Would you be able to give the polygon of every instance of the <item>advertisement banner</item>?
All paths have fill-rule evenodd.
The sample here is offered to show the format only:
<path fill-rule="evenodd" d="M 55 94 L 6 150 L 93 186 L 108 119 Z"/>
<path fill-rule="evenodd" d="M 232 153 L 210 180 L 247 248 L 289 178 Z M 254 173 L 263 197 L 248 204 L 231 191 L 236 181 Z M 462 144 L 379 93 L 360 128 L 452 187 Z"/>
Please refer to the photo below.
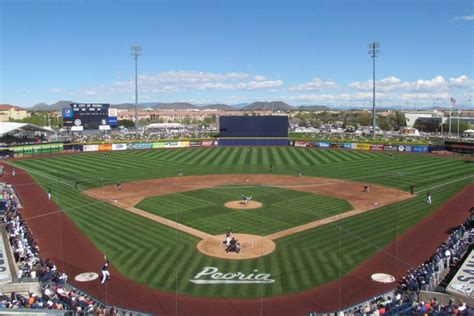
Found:
<path fill-rule="evenodd" d="M 398 150 L 398 146 L 396 145 L 384 145 L 384 151 L 396 151 Z"/>
<path fill-rule="evenodd" d="M 472 283 L 473 276 L 473 272 L 472 268 L 474 265 L 474 250 L 471 251 L 451 281 L 446 288 L 446 292 L 459 295 L 470 298 L 474 298 L 474 286 Z"/>
<path fill-rule="evenodd" d="M 352 145 L 354 144 L 350 143 L 343 143 L 342 146 L 342 148 L 347 149 L 352 149 Z"/>
<path fill-rule="evenodd" d="M 428 152 L 428 147 L 426 146 L 411 146 L 411 152 L 424 153 Z"/>
<path fill-rule="evenodd" d="M 83 151 L 86 152 L 91 152 L 98 151 L 99 149 L 99 145 L 83 145 Z"/>
<path fill-rule="evenodd" d="M 112 144 L 100 144 L 98 149 L 100 150 L 98 151 L 108 151 L 112 150 Z"/>
<path fill-rule="evenodd" d="M 152 142 L 152 147 L 153 149 L 158 148 L 165 148 L 166 143 L 164 142 L 154 142 L 153 144 Z"/>
<path fill-rule="evenodd" d="M 63 145 L 62 143 L 60 144 L 51 144 L 37 145 L 23 146 L 11 147 L 10 149 L 14 151 L 15 153 L 34 154 L 40 154 L 44 153 L 57 152 L 63 150 Z"/>
<path fill-rule="evenodd" d="M 317 147 L 325 148 L 329 148 L 330 147 L 330 143 L 324 142 L 318 142 L 317 145 Z"/>
<path fill-rule="evenodd" d="M 370 150 L 373 151 L 383 151 L 384 149 L 384 145 L 382 144 L 371 144 L 370 146 Z"/>
<path fill-rule="evenodd" d="M 201 145 L 201 141 L 190 141 L 189 144 L 190 147 L 200 147 Z"/>
<path fill-rule="evenodd" d="M 207 141 L 202 141 L 201 145 L 204 147 L 210 147 L 214 145 L 214 142 L 211 140 L 205 140 Z"/>
<path fill-rule="evenodd" d="M 124 143 L 120 144 L 112 144 L 112 150 L 125 150 L 127 149 L 127 145 Z"/>
<path fill-rule="evenodd" d="M 151 149 L 152 149 L 152 143 L 128 143 L 127 146 L 127 150 Z"/>
<path fill-rule="evenodd" d="M 340 143 L 331 143 L 330 146 L 332 148 L 341 148 L 342 146 L 342 144 Z"/>
<path fill-rule="evenodd" d="M 175 148 L 179 147 L 179 143 L 176 141 L 172 141 L 170 142 L 166 142 L 165 144 L 165 148 Z"/>
<path fill-rule="evenodd" d="M 294 145 L 296 147 L 306 147 L 306 142 L 302 141 L 296 141 Z"/>
<path fill-rule="evenodd" d="M 188 141 L 179 141 L 178 143 L 178 147 L 182 148 L 189 147 L 190 147 L 190 142 Z"/>
<path fill-rule="evenodd" d="M 370 150 L 370 144 L 364 143 L 357 143 L 356 145 L 356 149 L 361 150 Z"/>

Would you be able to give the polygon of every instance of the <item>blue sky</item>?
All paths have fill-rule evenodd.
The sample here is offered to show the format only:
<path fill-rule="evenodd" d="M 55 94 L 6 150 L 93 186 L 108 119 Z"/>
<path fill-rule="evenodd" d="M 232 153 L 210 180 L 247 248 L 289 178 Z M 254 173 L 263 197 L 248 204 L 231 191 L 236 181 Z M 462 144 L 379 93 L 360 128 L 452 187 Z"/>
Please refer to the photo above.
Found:
<path fill-rule="evenodd" d="M 362 105 L 371 102 L 372 61 L 367 52 L 368 42 L 380 41 L 381 51 L 376 61 L 379 96 L 382 105 L 407 104 L 422 106 L 448 104 L 450 97 L 456 97 L 458 104 L 470 104 L 474 93 L 473 56 L 474 9 L 472 0 L 432 1 L 404 0 L 390 1 L 341 1 L 74 1 L 47 1 L 0 0 L 0 102 L 28 106 L 41 102 L 52 103 L 62 99 L 80 102 L 134 102 L 133 81 L 133 61 L 130 55 L 130 45 L 137 42 L 143 46 L 143 55 L 139 59 L 139 102 L 187 101 L 200 104 L 220 102 L 233 104 L 244 102 L 280 100 L 293 104 Z"/>

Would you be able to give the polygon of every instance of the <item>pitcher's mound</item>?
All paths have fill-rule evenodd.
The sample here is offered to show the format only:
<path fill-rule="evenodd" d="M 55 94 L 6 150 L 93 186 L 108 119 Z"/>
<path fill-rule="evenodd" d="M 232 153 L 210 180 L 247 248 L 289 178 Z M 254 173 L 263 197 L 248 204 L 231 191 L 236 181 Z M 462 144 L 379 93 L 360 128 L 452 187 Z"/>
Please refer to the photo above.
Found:
<path fill-rule="evenodd" d="M 255 201 L 249 201 L 247 204 L 247 205 L 243 202 L 239 200 L 240 201 L 232 201 L 225 203 L 225 207 L 235 209 L 254 209 L 262 207 L 262 203 Z"/>
<path fill-rule="evenodd" d="M 222 242 L 226 239 L 224 234 L 201 240 L 197 245 L 197 249 L 202 253 L 209 256 L 225 259 L 237 260 L 257 258 L 270 254 L 275 250 L 276 246 L 272 240 L 257 235 L 243 234 L 238 233 L 232 235 L 241 244 L 241 249 L 239 253 L 233 252 L 226 252 L 226 244 Z"/>

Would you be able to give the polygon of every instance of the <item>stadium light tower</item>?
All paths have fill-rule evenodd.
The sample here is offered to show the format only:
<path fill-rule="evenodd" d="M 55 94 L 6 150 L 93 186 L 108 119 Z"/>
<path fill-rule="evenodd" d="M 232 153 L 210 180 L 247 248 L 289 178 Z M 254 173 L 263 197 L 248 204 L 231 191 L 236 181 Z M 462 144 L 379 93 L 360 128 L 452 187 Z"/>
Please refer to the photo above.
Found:
<path fill-rule="evenodd" d="M 375 106 L 376 94 L 375 73 L 375 59 L 380 51 L 380 44 L 377 42 L 373 42 L 368 45 L 369 51 L 373 60 L 373 100 L 372 121 L 373 135 L 375 139 L 376 118 Z"/>
<path fill-rule="evenodd" d="M 138 93 L 137 72 L 137 65 L 138 57 L 141 56 L 142 48 L 140 45 L 135 44 L 131 46 L 131 53 L 133 58 L 135 62 L 135 132 L 137 136 L 138 134 Z"/>

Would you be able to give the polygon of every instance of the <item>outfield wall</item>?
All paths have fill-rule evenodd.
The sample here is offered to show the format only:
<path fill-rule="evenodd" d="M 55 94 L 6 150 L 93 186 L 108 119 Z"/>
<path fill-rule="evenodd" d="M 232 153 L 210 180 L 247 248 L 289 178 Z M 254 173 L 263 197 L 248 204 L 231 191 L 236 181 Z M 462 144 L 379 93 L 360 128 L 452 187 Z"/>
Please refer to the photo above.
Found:
<path fill-rule="evenodd" d="M 52 155 L 67 153 L 82 152 L 101 152 L 114 151 L 137 150 L 164 149 L 198 147 L 231 146 L 287 146 L 328 149 L 332 148 L 348 150 L 380 151 L 393 152 L 420 153 L 428 153 L 448 150 L 464 154 L 474 154 L 474 144 L 465 143 L 461 144 L 433 145 L 422 145 L 418 144 L 410 145 L 404 144 L 351 142 L 343 141 L 313 141 L 291 140 L 284 138 L 221 138 L 219 139 L 189 140 L 173 140 L 149 142 L 125 142 L 103 143 L 66 143 L 44 144 L 21 146 L 13 146 L 2 149 L 12 154 L 7 156 L 0 156 L 0 159 L 5 158 L 11 158 L 12 155 L 16 158 L 21 157 Z"/>

